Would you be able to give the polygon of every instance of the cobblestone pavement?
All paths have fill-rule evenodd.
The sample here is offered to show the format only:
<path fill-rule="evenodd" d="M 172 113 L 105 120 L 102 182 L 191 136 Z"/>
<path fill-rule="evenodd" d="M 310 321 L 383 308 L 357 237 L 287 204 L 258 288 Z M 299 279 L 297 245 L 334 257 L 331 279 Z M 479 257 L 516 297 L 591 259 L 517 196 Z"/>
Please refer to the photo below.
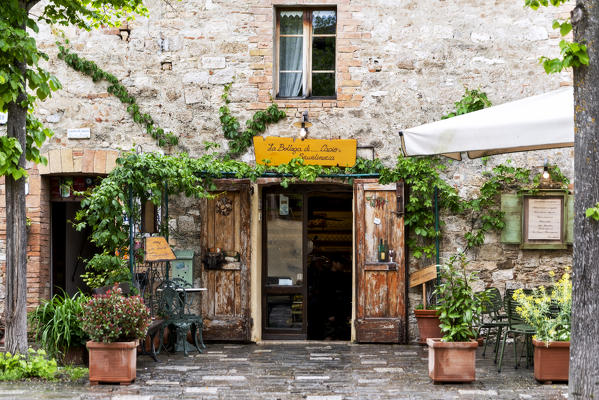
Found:
<path fill-rule="evenodd" d="M 504 359 L 504 369 L 499 375 L 491 357 L 482 358 L 480 348 L 477 355 L 476 382 L 469 384 L 432 384 L 427 373 L 427 348 L 414 345 L 361 345 L 345 343 L 307 342 L 292 343 L 287 342 L 242 345 L 210 344 L 203 354 L 189 356 L 160 354 L 161 363 L 155 363 L 147 356 L 138 357 L 137 381 L 129 386 L 101 385 L 97 386 L 35 383 L 0 385 L 0 399 L 103 399 L 126 400 L 195 399 L 279 399 L 283 400 L 424 399 L 566 399 L 567 388 L 566 384 L 552 385 L 540 385 L 534 380 L 532 370 L 524 368 L 514 369 L 514 358 Z M 506 354 L 513 354 L 511 348 L 506 348 Z"/>

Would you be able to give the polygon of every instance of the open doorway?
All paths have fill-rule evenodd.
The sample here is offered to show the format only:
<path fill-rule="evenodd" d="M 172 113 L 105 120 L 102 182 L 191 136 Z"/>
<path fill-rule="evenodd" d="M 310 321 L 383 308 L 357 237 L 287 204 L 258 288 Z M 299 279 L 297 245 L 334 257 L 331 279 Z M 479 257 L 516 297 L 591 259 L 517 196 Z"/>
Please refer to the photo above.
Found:
<path fill-rule="evenodd" d="M 307 266 L 308 288 L 308 340 L 350 340 L 351 333 L 352 269 L 352 197 L 351 193 L 316 193 L 308 197 L 308 222 L 307 226 L 308 254 Z"/>
<path fill-rule="evenodd" d="M 80 209 L 80 201 L 51 201 L 51 225 L 52 243 L 51 247 L 52 265 L 52 294 L 60 294 L 63 290 L 70 296 L 74 295 L 79 289 L 85 290 L 87 287 L 81 278 L 81 274 L 85 272 L 85 260 L 91 258 L 98 250 L 96 246 L 89 241 L 90 230 L 76 231 L 72 224 L 75 219 L 76 212 Z"/>
<path fill-rule="evenodd" d="M 350 340 L 351 336 L 352 291 L 353 221 L 352 207 L 353 195 L 351 185 L 297 185 L 284 189 L 279 187 L 265 188 L 263 194 L 263 245 L 262 338 L 267 339 Z"/>

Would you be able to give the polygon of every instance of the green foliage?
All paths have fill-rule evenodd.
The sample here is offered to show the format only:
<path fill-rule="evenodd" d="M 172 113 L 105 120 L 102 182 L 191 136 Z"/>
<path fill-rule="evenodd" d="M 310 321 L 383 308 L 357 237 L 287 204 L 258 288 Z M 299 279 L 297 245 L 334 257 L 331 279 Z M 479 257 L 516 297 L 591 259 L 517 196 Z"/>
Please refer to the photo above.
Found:
<path fill-rule="evenodd" d="M 559 45 L 562 58 L 555 58 L 551 59 L 543 56 L 538 60 L 543 66 L 547 74 L 562 72 L 563 69 L 571 67 L 578 67 L 589 64 L 589 57 L 587 47 L 586 45 L 574 42 L 569 42 L 565 40 L 561 40 Z"/>
<path fill-rule="evenodd" d="M 526 189 L 536 191 L 541 183 L 541 172 L 531 177 L 532 173 L 529 169 L 511 166 L 511 161 L 507 160 L 506 164 L 499 164 L 490 171 L 482 173 L 487 179 L 481 186 L 479 196 L 464 202 L 463 207 L 464 212 L 468 214 L 471 222 L 471 230 L 465 234 L 468 248 L 479 246 L 484 243 L 485 235 L 491 231 L 501 231 L 505 225 L 503 221 L 504 214 L 499 208 L 499 196 L 503 190 L 516 190 Z M 566 189 L 569 181 L 556 165 L 549 165 L 548 169 L 552 181 L 560 185 L 561 189 Z"/>
<path fill-rule="evenodd" d="M 135 122 L 144 126 L 147 134 L 154 138 L 159 146 L 163 147 L 169 145 L 174 145 L 178 144 L 178 137 L 170 132 L 166 132 L 156 124 L 150 115 L 141 112 L 136 100 L 118 80 L 115 76 L 103 70 L 94 62 L 84 59 L 57 41 L 59 52 L 59 58 L 65 61 L 65 63 L 75 70 L 91 77 L 94 82 L 103 80 L 109 83 L 107 91 L 119 99 L 123 104 L 127 106 L 127 110 Z"/>
<path fill-rule="evenodd" d="M 393 169 L 381 169 L 379 181 L 384 184 L 403 180 L 409 189 L 408 200 L 405 204 L 404 224 L 409 231 L 407 242 L 412 255 L 416 258 L 425 257 L 432 257 L 435 253 L 434 240 L 436 236 L 434 221 L 434 188 L 438 187 L 439 209 L 445 208 L 455 212 L 460 212 L 462 208 L 461 200 L 456 189 L 445 182 L 439 175 L 445 168 L 438 158 L 430 157 L 398 157 L 397 163 Z"/>
<path fill-rule="evenodd" d="M 571 42 L 565 40 L 561 40 L 559 45 L 560 49 L 561 58 L 550 58 L 543 56 L 539 58 L 539 63 L 542 64 L 547 74 L 558 73 L 567 68 L 572 67 L 578 67 L 589 64 L 589 59 L 587 46 L 583 43 Z M 553 6 L 558 7 L 567 2 L 569 0 L 525 0 L 525 7 L 529 7 L 534 10 L 538 9 L 542 6 L 546 7 Z M 570 20 L 561 21 L 555 19 L 551 28 L 559 30 L 561 36 L 565 36 L 569 34 L 573 28 Z"/>
<path fill-rule="evenodd" d="M 115 284 L 113 288 L 103 295 L 95 295 L 83 305 L 83 311 L 80 316 L 83 331 L 88 335 L 92 341 L 109 343 L 119 341 L 129 341 L 142 339 L 146 336 L 146 332 L 151 320 L 149 309 L 145 305 L 141 296 L 133 296 L 127 297 L 122 294 L 122 290 Z"/>
<path fill-rule="evenodd" d="M 56 374 L 56 378 L 65 381 L 75 382 L 79 381 L 88 376 L 89 372 L 88 368 L 83 367 L 79 367 L 68 365 L 59 368 Z"/>
<path fill-rule="evenodd" d="M 569 0 L 525 0 L 525 7 L 529 7 L 534 10 L 537 10 L 540 6 L 544 6 L 546 7 L 550 5 L 555 6 L 559 6 L 567 2 Z"/>
<path fill-rule="evenodd" d="M 461 252 L 452 256 L 439 271 L 441 282 L 434 291 L 437 297 L 437 313 L 439 317 L 441 330 L 444 335 L 442 340 L 446 342 L 461 342 L 468 341 L 475 337 L 474 323 L 479 317 L 483 310 L 483 305 L 488 299 L 486 292 L 475 293 L 472 288 L 472 283 L 477 280 L 476 274 L 466 271 L 467 263 L 465 253 Z"/>
<path fill-rule="evenodd" d="M 596 221 L 599 221 L 599 202 L 597 202 L 595 206 L 586 209 L 585 214 L 587 218 L 591 218 Z"/>
<path fill-rule="evenodd" d="M 88 338 L 82 329 L 78 318 L 82 313 L 82 305 L 90 299 L 81 292 L 76 293 L 73 297 L 70 297 L 63 292 L 62 295 L 56 295 L 48 301 L 44 301 L 29 314 L 29 320 L 31 328 L 35 335 L 36 342 L 54 358 L 62 359 L 65 353 L 70 347 L 83 346 Z"/>
<path fill-rule="evenodd" d="M 0 9 L 0 112 L 6 112 L 9 103 L 16 103 L 28 113 L 26 127 L 26 159 L 38 163 L 47 161 L 40 155 L 40 149 L 46 138 L 51 136 L 52 132 L 43 126 L 32 114 L 37 100 L 44 100 L 51 96 L 52 92 L 62 88 L 58 79 L 40 66 L 40 62 L 48 60 L 48 56 L 37 48 L 36 40 L 31 33 L 39 33 L 38 20 L 50 24 L 74 25 L 87 30 L 103 25 L 116 25 L 124 18 L 130 19 L 129 12 L 147 16 L 147 10 L 143 5 L 142 0 L 97 0 L 93 1 L 53 0 L 45 2 L 42 14 L 35 16 L 30 15 L 29 11 L 39 0 L 29 0 L 23 8 L 18 0 L 4 0 Z M 23 149 L 12 140 L 0 140 L 0 175 L 19 179 L 27 175 L 19 163 L 19 159 Z M 11 113 L 8 118 L 14 118 Z"/>
<path fill-rule="evenodd" d="M 258 111 L 247 121 L 245 130 L 240 130 L 240 124 L 237 118 L 232 115 L 228 105 L 230 102 L 229 95 L 231 84 L 227 84 L 221 97 L 225 104 L 219 108 L 220 120 L 224 136 L 229 142 L 229 155 L 235 157 L 245 152 L 252 144 L 252 138 L 264 132 L 268 124 L 275 123 L 286 117 L 285 112 L 278 109 L 277 105 L 273 103 L 265 111 Z"/>
<path fill-rule="evenodd" d="M 474 89 L 470 90 L 467 88 L 465 88 L 465 92 L 460 100 L 454 103 L 455 107 L 455 110 L 441 117 L 441 119 L 446 119 L 454 117 L 458 115 L 466 114 L 470 112 L 477 111 L 492 105 L 488 99 L 486 93 L 478 89 Z"/>
<path fill-rule="evenodd" d="M 49 380 L 53 380 L 57 371 L 57 362 L 53 359 L 48 359 L 45 351 L 41 349 L 36 351 L 30 348 L 27 356 L 19 354 L 12 355 L 11 353 L 0 353 L 0 380 L 5 381 L 12 381 L 30 378 L 40 378 Z"/>
<path fill-rule="evenodd" d="M 524 320 L 532 326 L 536 330 L 535 339 L 548 343 L 554 341 L 570 341 L 571 330 L 572 284 L 569 272 L 566 272 L 558 282 L 554 284 L 553 288 L 548 292 L 543 286 L 534 289 L 533 293 L 529 295 L 526 294 L 520 289 L 515 292 L 512 298 L 518 302 L 516 310 Z M 555 274 L 551 272 L 552 279 Z"/>
<path fill-rule="evenodd" d="M 95 254 L 91 259 L 87 261 L 86 268 L 86 272 L 81 275 L 82 278 L 89 288 L 93 289 L 105 286 L 110 286 L 116 283 L 125 282 L 131 282 L 132 277 L 126 260 L 118 256 L 105 253 L 101 253 L 99 254 Z"/>

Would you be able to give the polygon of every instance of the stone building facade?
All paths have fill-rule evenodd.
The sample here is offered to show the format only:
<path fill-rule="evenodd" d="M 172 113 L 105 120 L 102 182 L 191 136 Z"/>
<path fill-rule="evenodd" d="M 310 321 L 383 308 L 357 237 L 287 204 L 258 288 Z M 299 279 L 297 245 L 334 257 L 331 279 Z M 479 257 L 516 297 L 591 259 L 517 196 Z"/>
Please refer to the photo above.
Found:
<path fill-rule="evenodd" d="M 554 19 L 568 17 L 570 7 L 533 11 L 523 8 L 522 0 L 512 0 L 490 4 L 478 1 L 312 0 L 249 0 L 241 3 L 222 0 L 185 0 L 179 2 L 147 1 L 150 17 L 138 18 L 120 27 L 88 32 L 72 28 L 63 29 L 73 50 L 117 77 L 136 98 L 141 110 L 150 114 L 161 127 L 178 135 L 180 145 L 164 150 L 133 121 L 119 100 L 107 92 L 106 82 L 96 83 L 67 66 L 57 55 L 58 28 L 42 25 L 37 45 L 50 55 L 46 67 L 62 81 L 63 89 L 38 106 L 37 115 L 56 134 L 43 147 L 50 160 L 48 167 L 29 166 L 28 214 L 31 220 L 28 254 L 28 274 L 29 306 L 51 296 L 51 261 L 50 180 L 52 176 L 104 175 L 113 168 L 118 151 L 136 147 L 145 152 L 186 152 L 196 157 L 204 152 L 204 142 L 216 142 L 227 150 L 218 116 L 224 85 L 231 84 L 231 111 L 242 122 L 274 102 L 287 112 L 287 118 L 267 128 L 265 136 L 297 137 L 299 129 L 293 126 L 307 110 L 310 123 L 309 137 L 323 139 L 354 139 L 387 165 L 392 165 L 400 151 L 399 129 L 439 120 L 463 94 L 464 86 L 484 90 L 494 105 L 572 85 L 570 73 L 547 76 L 537 62 L 539 56 L 557 56 L 560 36 L 550 28 Z M 335 95 L 331 98 L 279 99 L 274 90 L 277 79 L 277 11 L 283 9 L 309 9 L 319 7 L 336 10 Z M 478 271 L 486 284 L 499 287 L 530 286 L 549 281 L 548 272 L 571 264 L 571 249 L 556 251 L 522 250 L 516 245 L 501 244 L 498 235 L 490 234 L 482 246 L 470 254 L 472 268 Z M 462 197 L 476 196 L 482 180 L 481 172 L 510 158 L 518 166 L 537 168 L 546 160 L 559 166 L 569 178 L 573 178 L 573 148 L 494 156 L 484 166 L 480 159 L 449 163 L 445 178 L 457 187 Z M 197 200 L 181 198 L 173 200 L 169 225 L 173 231 L 171 244 L 179 248 L 198 248 L 202 229 Z M 462 237 L 470 222 L 446 214 L 441 259 L 465 246 Z M 260 269 L 258 204 L 252 204 L 252 270 Z M 0 180 L 0 262 L 4 262 L 5 235 L 4 186 Z M 89 139 L 68 139 L 68 129 L 90 128 Z M 259 283 L 251 282 L 251 310 L 260 308 Z M 262 339 L 259 322 L 251 327 L 251 340 Z M 409 291 L 409 309 L 419 302 L 419 291 Z M 409 259 L 408 270 L 419 269 L 425 262 Z M 255 158 L 250 148 L 240 159 L 253 164 Z M 417 335 L 410 322 L 410 340 Z M 203 284 L 199 271 L 195 274 L 199 284 Z M 0 303 L 5 289 L 0 285 Z M 261 312 L 251 312 L 255 321 Z"/>

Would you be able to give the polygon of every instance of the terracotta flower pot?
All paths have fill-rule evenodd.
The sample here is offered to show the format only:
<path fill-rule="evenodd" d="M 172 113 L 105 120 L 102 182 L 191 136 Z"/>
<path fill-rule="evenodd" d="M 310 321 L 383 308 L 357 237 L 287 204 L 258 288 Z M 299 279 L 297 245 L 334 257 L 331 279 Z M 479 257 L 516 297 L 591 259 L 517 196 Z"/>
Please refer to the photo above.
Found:
<path fill-rule="evenodd" d="M 534 378 L 541 382 L 560 381 L 568 381 L 569 369 L 569 352 L 570 342 L 549 342 L 549 346 L 544 342 L 533 339 L 534 353 Z"/>
<path fill-rule="evenodd" d="M 107 343 L 88 341 L 86 345 L 89 352 L 89 377 L 90 385 L 96 385 L 100 382 L 111 383 L 119 383 L 123 385 L 129 384 L 136 379 L 136 373 L 137 341 Z"/>
<path fill-rule="evenodd" d="M 418 309 L 414 311 L 417 321 L 420 337 L 419 343 L 423 345 L 427 343 L 427 338 L 439 338 L 443 336 L 439 327 L 440 323 L 436 310 Z"/>
<path fill-rule="evenodd" d="M 468 342 L 443 342 L 439 339 L 434 338 L 430 338 L 426 340 L 429 347 L 429 377 L 435 382 L 471 382 L 475 380 L 475 357 L 478 344 L 476 340 L 472 340 Z"/>

